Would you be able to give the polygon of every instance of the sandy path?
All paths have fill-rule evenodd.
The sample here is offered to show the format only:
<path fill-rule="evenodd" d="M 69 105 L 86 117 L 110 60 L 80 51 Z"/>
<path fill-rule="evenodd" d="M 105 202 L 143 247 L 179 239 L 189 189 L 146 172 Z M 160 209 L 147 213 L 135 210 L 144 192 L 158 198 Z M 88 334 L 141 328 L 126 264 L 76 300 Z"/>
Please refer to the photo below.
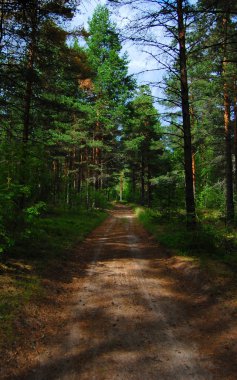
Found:
<path fill-rule="evenodd" d="M 40 366 L 21 378 L 39 380 L 53 379 L 108 380 L 118 379 L 125 380 L 153 380 L 174 379 L 179 380 L 212 379 L 211 370 L 211 363 L 202 357 L 195 344 L 194 333 L 189 322 L 188 311 L 190 300 L 178 293 L 173 280 L 167 275 L 166 258 L 165 254 L 157 244 L 151 240 L 136 220 L 131 210 L 121 207 L 114 210 L 106 222 L 87 238 L 80 250 L 80 255 L 91 257 L 82 277 L 74 279 L 76 291 L 68 301 L 71 315 L 61 337 L 49 347 L 47 352 L 39 357 Z"/>

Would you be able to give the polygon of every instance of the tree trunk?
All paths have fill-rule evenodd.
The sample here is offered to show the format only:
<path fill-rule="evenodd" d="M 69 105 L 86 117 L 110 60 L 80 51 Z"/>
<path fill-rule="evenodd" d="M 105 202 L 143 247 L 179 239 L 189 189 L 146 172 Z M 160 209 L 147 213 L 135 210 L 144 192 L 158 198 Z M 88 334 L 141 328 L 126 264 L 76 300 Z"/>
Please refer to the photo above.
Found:
<path fill-rule="evenodd" d="M 57 173 L 57 166 L 55 158 L 52 163 L 52 188 L 53 202 L 55 205 L 56 201 L 56 189 Z"/>
<path fill-rule="evenodd" d="M 27 143 L 29 139 L 30 121 L 30 112 L 32 96 L 32 89 L 33 81 L 29 78 L 27 81 L 26 85 L 26 89 L 24 103 L 24 111 L 23 130 L 23 142 L 26 143 Z M 31 76 L 30 72 L 33 72 L 29 69 L 31 68 L 28 68 L 29 76 Z"/>
<path fill-rule="evenodd" d="M 90 155 L 88 151 L 88 149 L 86 146 L 85 151 L 85 175 L 86 193 L 86 205 L 87 211 L 90 207 L 90 196 L 89 192 L 90 180 L 90 173 L 89 169 L 90 159 Z"/>
<path fill-rule="evenodd" d="M 4 25 L 5 9 L 5 0 L 1 0 L 1 6 L 0 23 L 0 53 L 2 50 L 2 42 L 4 34 Z"/>
<path fill-rule="evenodd" d="M 195 158 L 196 150 L 192 143 L 192 164 L 193 182 L 193 186 L 194 198 L 195 200 L 196 192 L 196 162 Z M 190 116 L 191 130 L 194 128 L 195 124 L 194 110 L 193 103 L 194 99 L 192 94 L 190 94 L 189 97 L 191 101 L 190 108 Z"/>
<path fill-rule="evenodd" d="M 78 174 L 77 189 L 77 193 L 81 193 L 82 186 L 82 182 L 83 176 L 82 177 L 83 169 L 83 153 L 79 151 L 79 158 L 78 156 L 79 161 Z"/>
<path fill-rule="evenodd" d="M 187 76 L 187 65 L 186 42 L 186 34 L 184 22 L 183 11 L 183 0 L 177 0 L 178 29 L 179 45 L 180 76 L 181 86 L 182 108 L 183 123 L 184 141 L 184 157 L 185 179 L 185 194 L 186 202 L 187 224 L 188 228 L 195 228 L 196 222 L 195 204 L 193 182 L 192 159 L 191 126 L 189 104 L 189 92 Z"/>
<path fill-rule="evenodd" d="M 28 144 L 30 132 L 30 116 L 32 97 L 33 93 L 34 71 L 34 67 L 36 52 L 36 41 L 37 19 L 37 7 L 32 10 L 31 18 L 30 16 L 31 27 L 30 40 L 28 48 L 27 56 L 26 73 L 26 79 L 23 109 L 23 120 L 22 143 L 23 143 L 22 148 L 21 166 L 20 181 L 22 185 L 27 184 L 28 180 L 28 167 L 27 163 L 28 159 Z M 26 198 L 23 193 L 20 202 L 22 208 L 26 207 L 25 206 Z"/>
<path fill-rule="evenodd" d="M 232 158 L 231 135 L 230 108 L 230 102 L 228 80 L 227 76 L 228 60 L 228 56 L 227 47 L 228 43 L 227 39 L 229 19 L 228 9 L 223 19 L 223 31 L 224 35 L 223 50 L 223 76 L 224 82 L 223 86 L 224 108 L 224 119 L 225 141 L 225 165 L 226 171 L 225 169 L 226 175 L 226 219 L 227 223 L 231 223 L 234 218 L 234 212 L 233 189 L 233 171 Z"/>
<path fill-rule="evenodd" d="M 235 190 L 237 193 L 237 97 L 236 93 L 237 89 L 236 82 L 235 80 L 235 85 L 234 92 L 235 90 L 234 103 L 234 148 L 235 166 Z"/>
<path fill-rule="evenodd" d="M 147 169 L 147 203 L 148 207 L 151 207 L 152 198 L 152 194 L 151 181 L 150 183 L 151 177 L 151 175 L 150 166 L 148 162 Z"/>
<path fill-rule="evenodd" d="M 196 167 L 195 154 L 193 150 L 192 155 L 192 165 L 193 181 L 193 187 L 194 197 L 196 193 Z"/>
<path fill-rule="evenodd" d="M 145 166 L 144 157 L 142 153 L 141 164 L 141 205 L 144 205 L 145 203 Z"/>
<path fill-rule="evenodd" d="M 133 201 L 135 201 L 136 195 L 136 172 L 135 165 L 133 165 L 132 168 L 132 197 Z"/>
<path fill-rule="evenodd" d="M 20 181 L 22 185 L 28 184 L 28 144 L 30 132 L 30 116 L 32 97 L 33 93 L 34 71 L 34 66 L 36 54 L 36 44 L 37 22 L 37 0 L 35 7 L 32 7 L 32 13 L 30 16 L 30 23 L 31 31 L 29 36 L 30 40 L 28 48 L 27 56 L 26 73 L 26 79 L 23 109 L 23 117 L 22 146 L 22 151 L 20 175 Z M 20 200 L 20 207 L 25 208 L 26 197 L 23 193 Z"/>
<path fill-rule="evenodd" d="M 226 167 L 226 213 L 227 223 L 229 223 L 233 221 L 234 217 L 234 212 L 233 189 L 233 171 L 232 162 L 231 141 L 231 137 L 230 114 L 230 101 L 226 84 L 224 86 L 224 116 L 225 138 L 225 145 Z"/>
<path fill-rule="evenodd" d="M 31 19 L 31 26 L 30 41 L 28 49 L 27 65 L 26 72 L 26 86 L 24 100 L 23 124 L 23 143 L 27 143 L 29 139 L 30 127 L 30 115 L 32 99 L 33 92 L 34 74 L 34 66 L 36 54 L 36 45 L 37 23 L 37 13 L 38 9 L 37 2 L 36 3 L 32 10 Z"/>
<path fill-rule="evenodd" d="M 123 200 L 123 189 L 124 177 L 124 173 L 122 172 L 120 176 L 120 202 L 124 201 Z"/>

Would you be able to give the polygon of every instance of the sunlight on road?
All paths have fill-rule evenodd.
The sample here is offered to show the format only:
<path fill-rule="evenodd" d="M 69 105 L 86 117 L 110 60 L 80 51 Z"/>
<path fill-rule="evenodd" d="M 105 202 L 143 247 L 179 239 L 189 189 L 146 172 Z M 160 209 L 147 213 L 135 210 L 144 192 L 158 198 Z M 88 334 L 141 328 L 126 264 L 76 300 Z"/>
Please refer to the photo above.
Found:
<path fill-rule="evenodd" d="M 95 233 L 89 236 L 83 247 L 83 252 L 91 256 L 82 278 L 78 277 L 77 291 L 74 296 L 72 311 L 72 317 L 68 322 L 66 329 L 69 333 L 61 346 L 55 345 L 49 350 L 50 356 L 41 357 L 41 369 L 33 379 L 42 380 L 48 379 L 67 380 L 114 380 L 212 380 L 211 374 L 202 365 L 201 358 L 192 341 L 192 332 L 186 321 L 185 307 L 193 301 L 187 297 L 179 295 L 174 281 L 166 276 L 166 265 L 167 257 L 162 257 L 162 252 L 159 246 L 145 237 L 143 228 L 136 222 L 133 213 L 121 207 L 117 210 L 112 210 L 111 216 L 103 226 Z"/>

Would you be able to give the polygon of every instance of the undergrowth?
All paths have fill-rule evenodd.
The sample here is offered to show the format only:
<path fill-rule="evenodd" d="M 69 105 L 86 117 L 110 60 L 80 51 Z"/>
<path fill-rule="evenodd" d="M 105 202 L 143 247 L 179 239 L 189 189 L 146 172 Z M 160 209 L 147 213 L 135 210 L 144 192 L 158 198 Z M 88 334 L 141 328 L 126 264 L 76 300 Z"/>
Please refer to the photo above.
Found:
<path fill-rule="evenodd" d="M 14 322 L 28 302 L 33 302 L 34 299 L 38 299 L 43 296 L 44 292 L 41 281 L 45 270 L 53 266 L 55 262 L 65 261 L 72 248 L 76 243 L 81 241 L 98 225 L 105 219 L 107 213 L 97 210 L 90 210 L 92 211 L 81 210 L 77 212 L 67 212 L 57 210 L 35 221 L 34 225 L 29 234 L 24 236 L 12 250 L 8 254 L 4 261 L 0 261 L 0 347 L 13 343 L 17 338 L 15 334 Z"/>
<path fill-rule="evenodd" d="M 237 268 L 237 230 L 233 227 L 226 227 L 220 216 L 214 213 L 200 213 L 198 225 L 196 231 L 188 231 L 186 225 L 185 214 L 181 212 L 174 215 L 165 215 L 155 210 L 136 207 L 135 211 L 138 218 L 143 225 L 160 243 L 173 250 L 179 255 L 192 256 L 196 256 L 200 258 L 203 263 L 207 259 L 212 259 L 217 260 L 229 265 Z"/>

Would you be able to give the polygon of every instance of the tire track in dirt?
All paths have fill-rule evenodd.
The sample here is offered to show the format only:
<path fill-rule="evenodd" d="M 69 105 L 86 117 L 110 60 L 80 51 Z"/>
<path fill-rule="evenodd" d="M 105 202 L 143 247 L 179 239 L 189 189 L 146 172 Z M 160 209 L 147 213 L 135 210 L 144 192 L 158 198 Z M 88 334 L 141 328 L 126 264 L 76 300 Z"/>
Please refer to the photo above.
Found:
<path fill-rule="evenodd" d="M 189 317 L 186 313 L 190 299 L 184 295 L 180 295 L 177 291 L 175 282 L 169 275 L 166 263 L 166 256 L 162 249 L 150 238 L 136 220 L 131 210 L 123 206 L 113 210 L 105 223 L 89 236 L 81 248 L 81 256 L 87 257 L 88 264 L 82 277 L 74 277 L 76 291 L 68 301 L 71 311 L 71 315 L 65 328 L 57 342 L 53 342 L 45 354 L 39 357 L 40 365 L 20 378 L 34 380 L 75 380 L 111 380 L 115 379 L 126 380 L 212 380 L 211 363 L 203 358 L 196 346 L 193 337 L 193 332 L 188 322 Z"/>
<path fill-rule="evenodd" d="M 212 379 L 211 373 L 209 373 L 199 364 L 199 354 L 195 345 L 192 341 L 184 342 L 180 341 L 176 336 L 172 326 L 177 326 L 173 320 L 169 325 L 167 315 L 175 315 L 178 320 L 182 319 L 184 322 L 186 317 L 180 308 L 174 303 L 170 304 L 170 299 L 166 301 L 165 305 L 158 302 L 157 301 L 154 296 L 154 286 L 152 285 L 150 290 L 143 273 L 144 261 L 139 248 L 140 239 L 139 238 L 139 233 L 129 237 L 129 245 L 133 255 L 134 265 L 140 274 L 136 278 L 147 302 L 147 307 L 158 321 L 159 321 L 159 328 L 156 332 L 156 339 L 148 330 L 148 335 L 150 339 L 160 342 L 160 334 L 165 334 L 165 339 L 163 339 L 162 345 L 158 344 L 156 349 L 153 351 L 157 353 L 157 360 L 165 364 L 164 378 L 171 379 L 191 379 L 195 380 L 204 379 Z M 159 282 L 159 278 L 156 279 L 156 291 L 161 295 L 165 295 L 166 291 Z M 187 331 L 183 331 L 184 336 L 191 336 L 191 330 L 187 323 L 184 329 Z M 130 231 L 136 230 L 134 226 L 134 219 L 130 219 Z M 160 377 L 162 370 L 161 368 Z"/>

